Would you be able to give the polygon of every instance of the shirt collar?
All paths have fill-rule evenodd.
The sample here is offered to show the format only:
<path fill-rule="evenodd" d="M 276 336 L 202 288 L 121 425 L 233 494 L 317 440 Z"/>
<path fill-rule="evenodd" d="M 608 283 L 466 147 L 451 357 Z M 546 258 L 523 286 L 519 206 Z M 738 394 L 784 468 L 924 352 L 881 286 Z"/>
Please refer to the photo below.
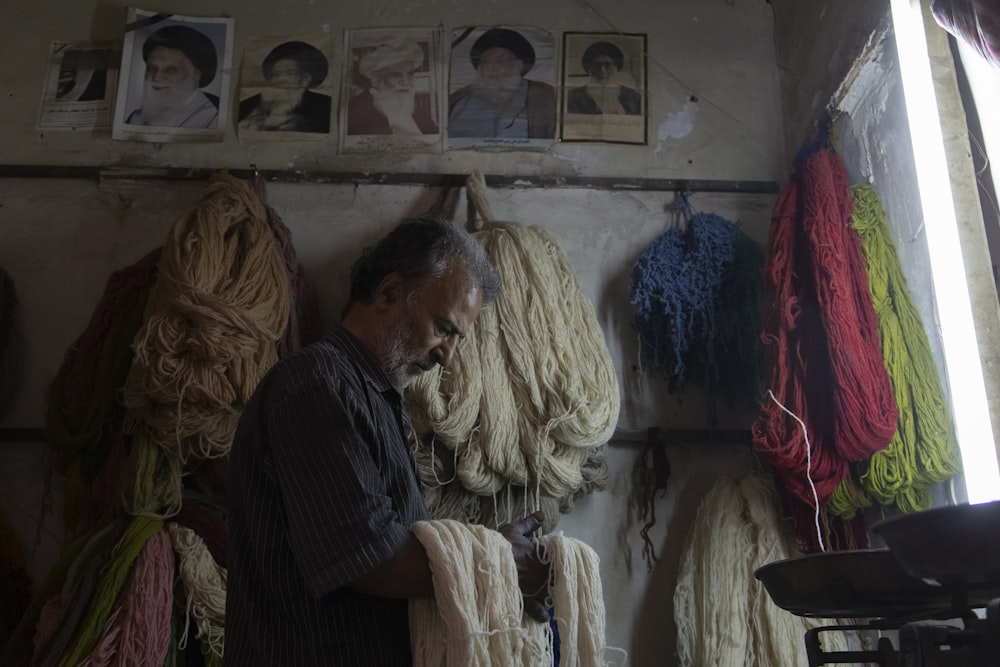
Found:
<path fill-rule="evenodd" d="M 381 364 L 357 338 L 342 326 L 338 324 L 333 326 L 327 333 L 326 338 L 331 342 L 348 352 L 364 375 L 366 381 L 379 393 L 390 392 L 396 396 L 400 396 L 391 383 Z"/>

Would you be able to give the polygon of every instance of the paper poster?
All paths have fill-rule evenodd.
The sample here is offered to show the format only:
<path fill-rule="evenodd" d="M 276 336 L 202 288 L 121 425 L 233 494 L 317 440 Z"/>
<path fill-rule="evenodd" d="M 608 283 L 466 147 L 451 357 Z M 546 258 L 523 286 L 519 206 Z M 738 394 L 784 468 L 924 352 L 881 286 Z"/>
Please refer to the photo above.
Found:
<path fill-rule="evenodd" d="M 230 116 L 229 97 L 233 22 L 232 18 L 198 18 L 129 8 L 112 134 L 113 138 L 155 142 L 222 141 L 226 122 Z"/>
<path fill-rule="evenodd" d="M 523 26 L 506 27 L 481 27 L 456 29 L 452 33 L 451 75 L 449 86 L 448 117 L 448 147 L 532 150 L 545 150 L 553 144 L 556 134 L 556 63 L 554 41 L 551 32 L 538 28 Z"/>
<path fill-rule="evenodd" d="M 121 44 L 116 42 L 53 42 L 40 108 L 37 129 L 46 131 L 61 130 L 95 130 L 110 129 L 121 55 Z"/>
<path fill-rule="evenodd" d="M 573 141 L 639 144 L 647 144 L 646 35 L 640 34 L 567 32 L 563 34 L 563 74 L 561 104 L 562 115 L 560 138 L 564 141 Z"/>
<path fill-rule="evenodd" d="M 443 78 L 444 63 L 441 48 L 441 31 L 430 28 L 374 28 L 347 31 L 345 41 L 348 56 L 342 98 L 340 131 L 342 152 L 423 151 L 441 149 Z"/>
<path fill-rule="evenodd" d="M 237 131 L 241 141 L 258 141 L 324 139 L 330 133 L 332 101 L 336 90 L 336 75 L 330 55 L 333 51 L 330 35 L 322 34 L 247 39 L 245 47 L 240 79 L 240 100 L 237 117 Z"/>

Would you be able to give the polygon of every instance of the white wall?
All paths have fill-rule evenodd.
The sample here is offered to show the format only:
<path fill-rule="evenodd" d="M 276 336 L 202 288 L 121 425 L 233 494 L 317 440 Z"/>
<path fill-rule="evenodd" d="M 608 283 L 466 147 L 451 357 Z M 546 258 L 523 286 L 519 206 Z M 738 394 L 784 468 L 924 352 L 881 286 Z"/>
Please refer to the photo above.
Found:
<path fill-rule="evenodd" d="M 125 5 L 13 0 L 0 33 L 0 58 L 23 66 L 0 70 L 0 89 L 8 91 L 0 128 L 4 164 L 246 168 L 252 160 L 263 169 L 466 173 L 477 167 L 489 174 L 776 180 L 789 170 L 783 159 L 781 113 L 770 6 L 762 0 L 597 1 L 476 3 L 464 1 L 346 3 L 178 2 L 141 7 L 207 16 L 228 13 L 236 18 L 237 46 L 247 36 L 330 29 L 340 49 L 342 28 L 381 25 L 535 24 L 558 30 L 614 30 L 649 33 L 650 146 L 558 145 L 546 153 L 487 154 L 471 152 L 413 155 L 339 156 L 333 138 L 319 144 L 239 145 L 230 126 L 223 145 L 155 145 L 112 141 L 109 137 L 33 131 L 49 40 L 120 39 Z M 22 305 L 19 318 L 27 349 L 25 374 L 16 401 L 0 422 L 0 428 L 38 428 L 44 425 L 45 392 L 70 344 L 82 331 L 100 297 L 107 277 L 162 243 L 170 225 L 196 202 L 202 183 L 192 182 L 0 178 L 0 265 L 14 278 Z M 655 501 L 657 522 L 650 534 L 661 561 L 647 574 L 635 516 L 632 471 L 640 446 L 614 442 L 609 450 L 610 489 L 582 500 L 558 527 L 592 545 L 601 555 L 610 644 L 628 651 L 630 665 L 671 665 L 675 643 L 671 601 L 681 549 L 699 501 L 719 473 L 752 466 L 749 445 L 679 445 L 669 450 L 672 474 L 666 493 Z M 668 224 L 672 193 L 520 188 L 490 191 L 496 218 L 545 226 L 563 245 L 586 294 L 592 299 L 618 370 L 623 395 L 621 429 L 705 427 L 705 409 L 696 391 L 682 397 L 667 395 L 663 381 L 638 373 L 627 277 L 636 258 Z M 356 253 L 402 217 L 429 209 L 439 193 L 430 187 L 270 184 L 270 202 L 291 229 L 298 253 L 320 295 L 325 323 L 333 323 L 346 298 L 346 272 Z M 31 572 L 39 582 L 58 552 L 61 530 L 58 515 L 48 517 L 37 548 L 33 542 L 46 484 L 44 444 L 0 442 L 0 505 L 15 524 L 29 551 Z M 764 243 L 774 195 L 694 194 L 693 206 L 742 222 L 748 234 Z M 721 428 L 750 428 L 752 411 L 723 414 Z M 682 118 L 694 121 L 691 132 L 657 141 L 659 127 L 678 128 Z M 464 220 L 464 198 L 450 203 L 455 218 Z M 58 509 L 59 478 L 51 489 Z M 683 108 L 694 94 L 697 106 Z"/>

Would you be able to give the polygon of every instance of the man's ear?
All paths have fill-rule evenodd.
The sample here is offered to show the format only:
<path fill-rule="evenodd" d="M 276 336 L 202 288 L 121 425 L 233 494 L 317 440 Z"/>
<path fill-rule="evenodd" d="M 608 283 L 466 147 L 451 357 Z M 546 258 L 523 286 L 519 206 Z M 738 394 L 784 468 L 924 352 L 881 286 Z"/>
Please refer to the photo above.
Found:
<path fill-rule="evenodd" d="M 377 309 L 386 309 L 402 301 L 404 297 L 404 288 L 402 276 L 398 273 L 389 273 L 384 277 L 375 290 L 373 302 Z"/>

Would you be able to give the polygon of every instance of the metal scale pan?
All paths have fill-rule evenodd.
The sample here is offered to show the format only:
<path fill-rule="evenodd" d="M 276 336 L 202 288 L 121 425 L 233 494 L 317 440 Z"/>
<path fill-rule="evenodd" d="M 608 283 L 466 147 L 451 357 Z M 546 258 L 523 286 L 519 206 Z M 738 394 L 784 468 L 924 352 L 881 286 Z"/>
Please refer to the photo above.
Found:
<path fill-rule="evenodd" d="M 950 586 L 935 584 L 909 574 L 888 549 L 871 549 L 812 554 L 769 563 L 758 568 L 754 574 L 762 583 L 776 605 L 799 616 L 823 618 L 854 618 L 895 620 L 945 618 L 955 617 L 954 592 Z M 978 586 L 963 592 L 971 606 L 983 606 L 990 600 L 1000 596 L 1000 583 L 990 586 Z"/>
<path fill-rule="evenodd" d="M 964 504 L 940 507 L 918 512 L 893 516 L 874 524 L 870 530 L 882 539 L 905 571 L 913 576 L 943 582 L 962 583 L 974 590 L 978 587 L 996 588 L 995 584 L 1000 583 L 1000 501 L 981 504 Z"/>

